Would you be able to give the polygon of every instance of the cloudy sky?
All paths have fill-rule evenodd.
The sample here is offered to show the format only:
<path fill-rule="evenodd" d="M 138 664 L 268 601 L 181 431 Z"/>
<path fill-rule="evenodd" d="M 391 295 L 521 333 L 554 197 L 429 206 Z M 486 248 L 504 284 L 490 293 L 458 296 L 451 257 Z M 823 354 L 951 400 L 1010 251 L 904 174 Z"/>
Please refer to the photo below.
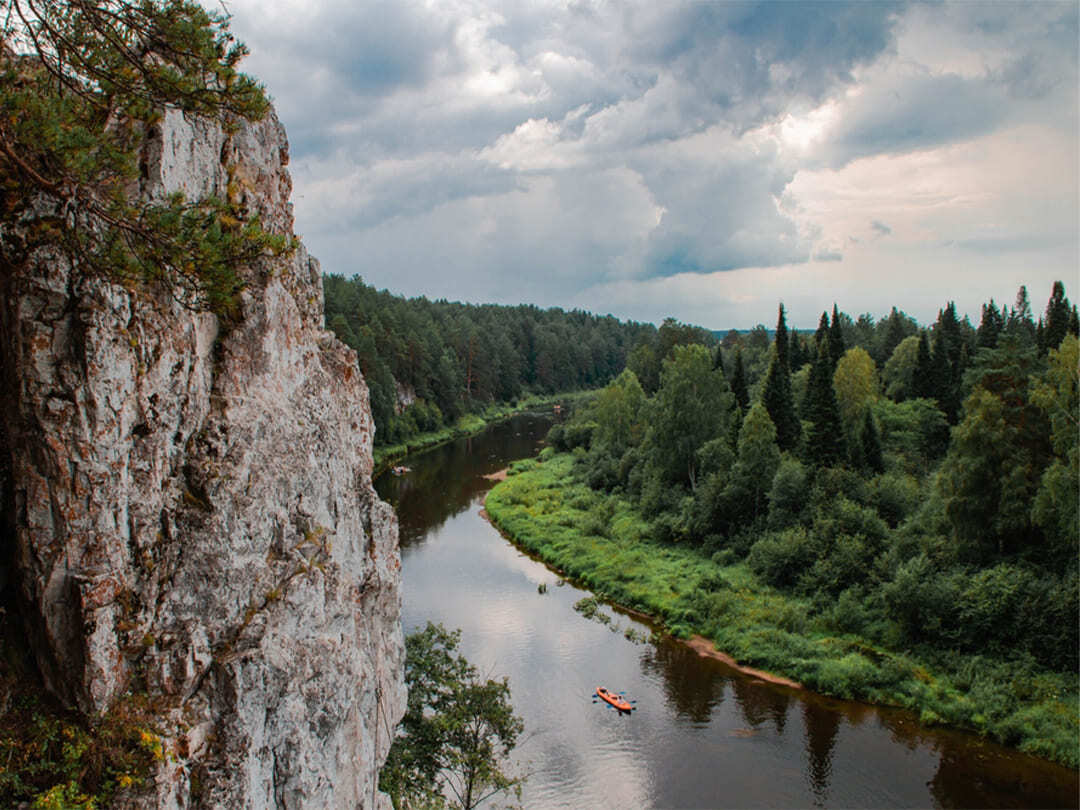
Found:
<path fill-rule="evenodd" d="M 776 303 L 783 300 L 795 326 L 811 327 L 835 300 L 845 312 L 883 315 L 895 304 L 925 324 L 948 299 L 978 322 L 979 305 L 989 297 L 1011 303 L 1020 284 L 1027 284 L 1037 311 L 1043 310 L 1053 279 L 1063 279 L 1073 300 L 1080 299 L 1080 221 L 1078 153 L 1078 3 L 694 2 L 605 2 L 601 0 L 389 0 L 229 0 L 233 31 L 253 50 L 245 66 L 265 83 L 290 134 L 297 230 L 328 272 L 353 275 L 396 293 L 479 302 L 555 305 L 657 322 L 668 316 L 718 329 L 775 323 Z"/>

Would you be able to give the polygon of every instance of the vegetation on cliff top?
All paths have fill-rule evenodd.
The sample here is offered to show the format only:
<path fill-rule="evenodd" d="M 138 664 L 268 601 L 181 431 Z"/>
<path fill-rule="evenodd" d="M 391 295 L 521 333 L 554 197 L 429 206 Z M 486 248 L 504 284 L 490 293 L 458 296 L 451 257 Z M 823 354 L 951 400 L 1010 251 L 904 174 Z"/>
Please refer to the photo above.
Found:
<path fill-rule="evenodd" d="M 231 133 L 238 119 L 260 119 L 269 105 L 260 86 L 236 69 L 247 50 L 228 31 L 227 18 L 182 0 L 2 0 L 0 10 L 0 263 L 14 267 L 40 248 L 51 261 L 66 257 L 78 277 L 101 276 L 135 285 L 160 285 L 186 306 L 229 315 L 241 285 L 238 269 L 242 264 L 291 248 L 289 236 L 268 234 L 239 201 L 239 189 L 230 187 L 222 198 L 189 200 L 177 193 L 164 200 L 140 199 L 140 150 L 166 107 L 218 121 Z M 14 545 L 10 514 L 0 520 L 0 743 L 0 804 L 6 807 L 28 802 L 35 808 L 90 808 L 107 806 L 120 791 L 139 788 L 165 753 L 153 726 L 156 711 L 146 696 L 125 696 L 100 717 L 85 717 L 57 705 L 38 681 L 28 643 L 19 628 L 13 583 L 8 577 Z"/>
<path fill-rule="evenodd" d="M 220 121 L 230 132 L 238 119 L 260 120 L 270 107 L 261 86 L 236 69 L 247 51 L 228 31 L 227 18 L 184 0 L 4 0 L 0 60 L 0 250 L 6 263 L 17 264 L 36 248 L 51 247 L 66 256 L 79 273 L 106 276 L 128 282 L 160 284 L 185 306 L 230 314 L 242 285 L 238 268 L 267 254 L 279 254 L 292 246 L 288 235 L 267 233 L 241 202 L 240 189 L 232 182 L 224 195 L 189 201 L 180 192 L 155 202 L 139 198 L 140 149 L 166 107 Z"/>

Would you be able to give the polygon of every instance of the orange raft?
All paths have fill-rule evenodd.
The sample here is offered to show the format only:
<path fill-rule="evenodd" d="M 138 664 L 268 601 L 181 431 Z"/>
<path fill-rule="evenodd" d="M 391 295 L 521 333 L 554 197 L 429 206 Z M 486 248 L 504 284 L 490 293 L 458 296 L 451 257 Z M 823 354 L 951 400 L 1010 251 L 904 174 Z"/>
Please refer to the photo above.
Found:
<path fill-rule="evenodd" d="M 604 687 L 598 686 L 596 690 L 596 695 L 618 710 L 624 712 L 631 712 L 633 708 L 630 703 L 620 696 L 610 691 Z"/>

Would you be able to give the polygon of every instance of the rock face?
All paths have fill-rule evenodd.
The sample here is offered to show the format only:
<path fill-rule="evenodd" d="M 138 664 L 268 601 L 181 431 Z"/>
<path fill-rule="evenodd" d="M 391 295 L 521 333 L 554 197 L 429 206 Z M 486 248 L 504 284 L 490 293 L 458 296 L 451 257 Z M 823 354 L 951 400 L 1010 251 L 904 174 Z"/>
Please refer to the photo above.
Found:
<path fill-rule="evenodd" d="M 63 257 L 42 252 L 0 277 L 3 401 L 0 449 L 5 457 L 4 498 L 15 525 L 14 576 L 40 669 L 50 689 L 69 705 L 94 713 L 131 693 L 146 693 L 160 706 L 171 757 L 161 765 L 152 794 L 123 799 L 131 806 L 253 808 L 350 808 L 376 805 L 374 781 L 405 703 L 396 518 L 371 488 L 373 420 L 354 354 L 324 329 L 319 265 L 300 247 L 289 256 L 242 269 L 246 285 L 237 322 L 224 326 L 213 314 L 189 312 L 169 297 L 79 275 Z M 145 145 L 140 193 L 152 199 L 180 189 L 190 196 L 237 194 L 269 231 L 292 234 L 286 134 L 274 116 L 229 135 L 217 126 L 169 112 Z"/>

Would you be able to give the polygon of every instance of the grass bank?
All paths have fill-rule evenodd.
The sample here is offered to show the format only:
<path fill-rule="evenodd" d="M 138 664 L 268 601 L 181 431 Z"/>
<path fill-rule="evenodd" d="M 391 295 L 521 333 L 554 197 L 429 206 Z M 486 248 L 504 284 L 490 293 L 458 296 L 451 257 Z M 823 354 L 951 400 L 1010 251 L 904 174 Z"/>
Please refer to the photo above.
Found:
<path fill-rule="evenodd" d="M 587 390 L 554 395 L 532 395 L 520 399 L 513 403 L 496 403 L 489 406 L 481 413 L 466 414 L 459 418 L 455 424 L 438 430 L 415 435 L 406 441 L 392 445 L 375 446 L 373 452 L 375 475 L 379 474 L 395 462 L 413 453 L 432 448 L 459 438 L 477 434 L 491 424 L 506 419 L 515 414 L 548 406 L 552 406 L 557 403 L 572 404 L 596 395 L 596 390 Z"/>
<path fill-rule="evenodd" d="M 1030 661 L 1004 661 L 943 651 L 887 649 L 831 627 L 828 615 L 816 614 L 810 602 L 763 585 L 746 565 L 724 550 L 709 558 L 695 548 L 659 544 L 650 539 L 648 524 L 626 499 L 593 491 L 574 477 L 574 456 L 545 450 L 540 459 L 518 462 L 487 497 L 486 510 L 494 524 L 511 539 L 605 599 L 655 617 L 679 638 L 701 634 L 738 662 L 791 678 L 820 693 L 912 709 L 926 725 L 943 724 L 972 730 L 1019 750 L 1077 769 L 1080 716 L 1076 674 L 1041 671 Z"/>

